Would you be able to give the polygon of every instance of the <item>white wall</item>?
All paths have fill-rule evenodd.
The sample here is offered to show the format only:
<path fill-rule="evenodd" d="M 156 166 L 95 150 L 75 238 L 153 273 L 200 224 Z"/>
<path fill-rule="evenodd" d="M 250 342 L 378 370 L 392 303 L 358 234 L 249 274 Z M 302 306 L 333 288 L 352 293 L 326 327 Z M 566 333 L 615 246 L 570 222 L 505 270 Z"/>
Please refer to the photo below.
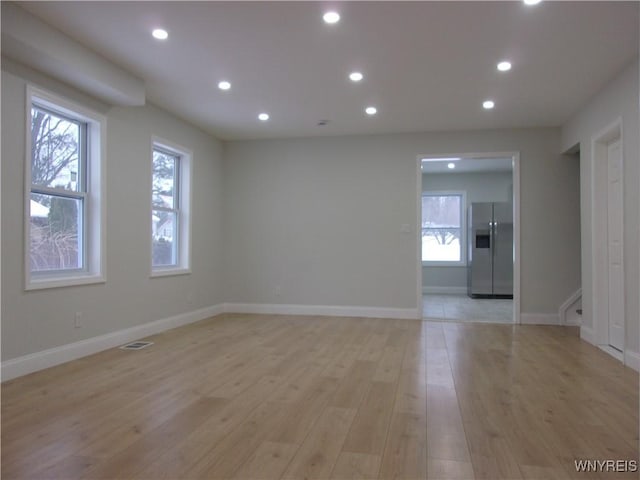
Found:
<path fill-rule="evenodd" d="M 559 306 L 579 287 L 580 257 L 574 246 L 579 243 L 578 166 L 560 155 L 560 129 L 548 128 L 298 139 L 284 140 L 230 142 L 226 145 L 224 159 L 225 197 L 224 216 L 227 301 L 240 303 L 362 306 L 417 309 L 417 174 L 417 156 L 473 152 L 521 152 L 521 243 L 522 311 L 527 313 L 556 314 Z M 401 232 L 401 224 L 410 224 L 414 231 L 409 234 Z"/>
<path fill-rule="evenodd" d="M 154 106 L 111 108 L 51 79 L 3 58 L 2 65 L 2 360 L 6 360 L 217 304 L 223 301 L 221 206 L 222 201 L 221 146 L 217 140 Z M 25 139 L 25 90 L 27 79 L 37 85 L 98 110 L 107 116 L 106 202 L 107 206 L 106 284 L 24 292 L 23 256 L 24 246 L 23 222 Z M 150 279 L 150 149 L 152 135 L 156 135 L 193 150 L 192 271 L 190 275 Z M 74 329 L 74 315 L 77 310 L 83 312 L 83 328 Z M 193 302 L 187 302 L 187 294 L 193 294 Z"/>
<path fill-rule="evenodd" d="M 489 172 L 485 173 L 450 173 L 422 174 L 422 192 L 435 191 L 466 191 L 466 198 L 465 213 L 470 204 L 476 202 L 511 202 L 513 190 L 512 172 Z M 460 289 L 466 290 L 467 284 L 467 266 L 422 266 L 422 284 L 423 288 L 437 287 L 439 289 L 449 289 L 453 292 Z"/>
<path fill-rule="evenodd" d="M 562 145 L 564 151 L 579 143 L 580 148 L 582 251 L 583 324 L 588 330 L 593 328 L 593 306 L 592 299 L 594 284 L 592 261 L 594 248 L 592 236 L 598 225 L 594 225 L 592 215 L 594 164 L 591 149 L 592 138 L 619 118 L 622 118 L 624 177 L 624 248 L 627 343 L 626 348 L 632 351 L 638 352 L 639 320 L 640 316 L 639 303 L 639 225 L 638 212 L 640 201 L 638 183 L 639 173 L 638 64 L 637 59 L 607 85 L 562 128 Z"/>

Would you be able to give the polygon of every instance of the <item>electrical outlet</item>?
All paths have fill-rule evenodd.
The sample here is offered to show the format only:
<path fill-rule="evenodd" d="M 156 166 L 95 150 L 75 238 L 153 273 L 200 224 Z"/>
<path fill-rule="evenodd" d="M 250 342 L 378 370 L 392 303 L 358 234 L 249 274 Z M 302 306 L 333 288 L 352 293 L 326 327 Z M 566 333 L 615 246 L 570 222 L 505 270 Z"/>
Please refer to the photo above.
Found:
<path fill-rule="evenodd" d="M 189 292 L 186 297 L 187 303 L 188 304 L 190 305 L 194 303 L 194 296 L 193 292 Z"/>
<path fill-rule="evenodd" d="M 280 296 L 282 292 L 281 285 L 280 287 L 279 285 L 275 287 L 275 294 L 276 296 Z"/>
<path fill-rule="evenodd" d="M 75 315 L 74 324 L 74 328 L 81 328 L 82 326 L 82 319 L 83 313 L 81 312 L 76 312 Z"/>

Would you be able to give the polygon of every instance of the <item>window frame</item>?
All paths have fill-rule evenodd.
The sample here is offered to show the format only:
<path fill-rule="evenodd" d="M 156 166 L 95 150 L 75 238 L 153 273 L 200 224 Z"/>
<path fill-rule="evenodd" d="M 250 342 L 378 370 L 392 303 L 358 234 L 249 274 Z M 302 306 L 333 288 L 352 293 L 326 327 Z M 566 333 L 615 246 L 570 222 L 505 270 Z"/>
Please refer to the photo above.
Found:
<path fill-rule="evenodd" d="M 193 153 L 189 149 L 157 136 L 152 136 L 150 152 L 149 201 L 150 208 L 149 215 L 149 242 L 150 248 L 149 261 L 151 278 L 178 275 L 191 274 L 191 218 L 192 162 Z M 176 264 L 153 266 L 153 212 L 156 210 L 172 212 L 176 214 L 176 226 L 177 238 L 174 246 L 176 258 Z M 154 150 L 177 157 L 176 167 L 174 173 L 174 203 L 173 208 L 155 206 L 153 200 Z"/>
<path fill-rule="evenodd" d="M 105 165 L 106 117 L 58 95 L 28 84 L 26 88 L 26 115 L 25 130 L 26 142 L 24 168 L 25 177 L 24 192 L 24 268 L 25 290 L 35 290 L 106 282 L 105 264 L 105 213 L 106 209 L 105 188 Z M 31 271 L 30 249 L 31 237 L 30 204 L 32 193 L 82 201 L 82 214 L 79 218 L 78 230 L 82 233 L 79 244 L 82 268 Z M 32 184 L 32 159 L 31 130 L 32 108 L 36 108 L 79 125 L 80 130 L 77 180 L 80 186 L 76 191 Z"/>
<path fill-rule="evenodd" d="M 467 235 L 466 228 L 467 221 L 466 217 L 467 201 L 466 199 L 467 195 L 467 191 L 423 191 L 421 197 L 420 237 L 421 241 L 420 245 L 421 259 L 422 259 L 422 234 L 423 230 L 422 223 L 422 201 L 424 197 L 459 196 L 460 198 L 460 228 L 461 232 L 460 239 L 460 261 L 436 261 L 430 260 L 428 261 L 422 260 L 422 265 L 424 266 L 447 267 L 467 267 L 466 242 Z"/>

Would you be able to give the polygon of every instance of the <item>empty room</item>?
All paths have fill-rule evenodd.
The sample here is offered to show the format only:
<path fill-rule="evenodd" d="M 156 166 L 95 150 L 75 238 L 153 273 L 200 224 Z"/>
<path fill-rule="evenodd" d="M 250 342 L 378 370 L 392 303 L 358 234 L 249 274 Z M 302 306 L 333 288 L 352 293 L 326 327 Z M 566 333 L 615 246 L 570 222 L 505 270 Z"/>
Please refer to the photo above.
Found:
<path fill-rule="evenodd" d="M 5 479 L 321 479 L 540 480 L 638 478 L 640 334 L 639 2 L 517 0 L 505 2 L 186 2 L 1 1 L 1 477 Z"/>

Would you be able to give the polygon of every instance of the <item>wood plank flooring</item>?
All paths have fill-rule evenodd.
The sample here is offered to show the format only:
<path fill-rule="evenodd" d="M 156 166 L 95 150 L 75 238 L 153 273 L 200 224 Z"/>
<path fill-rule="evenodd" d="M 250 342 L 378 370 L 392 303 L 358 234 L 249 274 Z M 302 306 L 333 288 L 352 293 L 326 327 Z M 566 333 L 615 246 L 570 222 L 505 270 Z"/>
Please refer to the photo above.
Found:
<path fill-rule="evenodd" d="M 558 327 L 439 323 L 404 320 L 248 315 L 225 315 L 150 337 L 156 344 L 141 351 L 110 350 L 2 384 L 2 438 L 1 471 L 3 479 L 435 479 L 510 479 L 639 478 L 637 473 L 576 473 L 575 459 L 638 460 L 638 375 L 596 348 L 581 341 L 574 330 Z"/>

